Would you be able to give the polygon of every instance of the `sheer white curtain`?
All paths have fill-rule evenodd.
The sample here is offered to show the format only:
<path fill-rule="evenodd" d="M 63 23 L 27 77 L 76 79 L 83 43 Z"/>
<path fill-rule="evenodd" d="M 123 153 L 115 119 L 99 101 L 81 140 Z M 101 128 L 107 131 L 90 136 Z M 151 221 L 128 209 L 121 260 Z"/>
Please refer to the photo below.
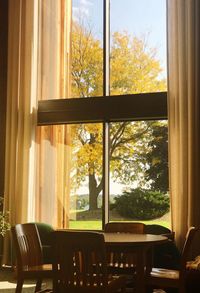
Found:
<path fill-rule="evenodd" d="M 65 128 L 61 126 L 55 129 L 51 127 L 37 128 L 37 100 L 68 97 L 70 93 L 69 67 L 70 61 L 69 51 L 71 22 L 71 0 L 28 0 L 10 0 L 9 5 L 8 81 L 6 141 L 5 199 L 5 209 L 9 211 L 11 225 L 31 221 L 42 221 L 59 226 L 63 220 L 59 218 L 55 212 L 62 204 L 63 193 L 61 183 L 67 178 L 64 164 L 65 160 L 64 155 L 66 151 L 66 138 L 68 134 Z"/>
<path fill-rule="evenodd" d="M 170 178 L 170 187 L 172 215 L 172 227 L 176 234 L 178 245 L 182 245 L 187 230 L 189 226 L 200 226 L 200 128 L 200 66 L 200 0 L 168 0 L 168 62 L 169 68 L 168 98 L 169 120 L 169 156 Z"/>
<path fill-rule="evenodd" d="M 35 214 L 35 218 L 39 221 L 48 223 L 56 227 L 68 227 L 68 205 L 69 200 L 68 191 L 69 187 L 70 143 L 70 126 L 58 125 L 50 126 L 37 127 L 37 189 L 35 195 L 35 201 L 36 205 Z M 38 57 L 38 100 L 60 99 L 70 97 L 70 45 L 71 23 L 71 0 L 41 0 L 39 10 L 39 37 L 40 41 L 38 47 L 39 56 Z M 66 190 L 66 183 L 68 188 Z"/>

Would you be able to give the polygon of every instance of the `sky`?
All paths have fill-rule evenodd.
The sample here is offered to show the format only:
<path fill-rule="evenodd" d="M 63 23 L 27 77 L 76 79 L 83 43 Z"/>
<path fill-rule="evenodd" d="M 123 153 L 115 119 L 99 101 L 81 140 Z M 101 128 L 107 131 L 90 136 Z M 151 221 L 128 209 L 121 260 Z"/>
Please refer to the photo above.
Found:
<path fill-rule="evenodd" d="M 125 31 L 138 37 L 142 37 L 143 35 L 148 36 L 148 43 L 150 47 L 157 48 L 158 54 L 158 58 L 166 72 L 166 0 L 110 0 L 110 21 L 111 33 L 117 31 L 121 32 Z M 77 21 L 80 16 L 91 26 L 97 38 L 102 40 L 103 32 L 103 0 L 72 0 L 73 12 L 73 19 Z"/>

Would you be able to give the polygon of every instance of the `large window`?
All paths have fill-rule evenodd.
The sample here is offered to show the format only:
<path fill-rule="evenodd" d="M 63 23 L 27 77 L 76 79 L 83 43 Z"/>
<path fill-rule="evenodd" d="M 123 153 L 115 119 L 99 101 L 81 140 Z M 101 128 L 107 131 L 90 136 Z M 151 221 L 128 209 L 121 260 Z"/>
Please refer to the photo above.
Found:
<path fill-rule="evenodd" d="M 38 176 L 39 187 L 38 207 L 43 200 L 43 208 L 39 209 L 42 219 L 44 214 L 48 214 L 49 221 L 57 226 L 81 229 L 102 229 L 105 222 L 119 220 L 161 221 L 167 225 L 169 224 L 168 168 L 167 149 L 166 56 L 166 21 L 165 0 L 104 0 L 73 1 L 61 0 L 61 4 L 52 17 L 52 13 L 41 13 L 40 20 L 43 24 L 41 31 L 50 44 L 54 40 L 52 49 L 49 54 L 40 54 L 40 66 L 43 76 L 49 76 L 48 80 L 51 84 L 44 82 L 38 108 L 38 140 L 40 144 L 38 154 L 39 171 Z M 53 20 L 56 29 L 48 31 L 48 23 Z M 48 208 L 44 204 L 48 200 Z"/>

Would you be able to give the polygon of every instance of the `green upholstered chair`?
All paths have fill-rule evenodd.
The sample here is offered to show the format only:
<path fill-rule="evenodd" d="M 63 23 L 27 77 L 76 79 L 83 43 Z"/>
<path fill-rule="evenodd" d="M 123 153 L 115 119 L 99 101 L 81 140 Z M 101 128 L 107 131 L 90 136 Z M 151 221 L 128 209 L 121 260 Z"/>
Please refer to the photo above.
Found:
<path fill-rule="evenodd" d="M 44 264 L 51 263 L 52 261 L 51 244 L 51 236 L 53 231 L 54 233 L 54 228 L 50 225 L 45 223 L 37 222 L 35 222 L 36 225 L 38 230 L 42 246 L 43 256 L 43 262 Z"/>

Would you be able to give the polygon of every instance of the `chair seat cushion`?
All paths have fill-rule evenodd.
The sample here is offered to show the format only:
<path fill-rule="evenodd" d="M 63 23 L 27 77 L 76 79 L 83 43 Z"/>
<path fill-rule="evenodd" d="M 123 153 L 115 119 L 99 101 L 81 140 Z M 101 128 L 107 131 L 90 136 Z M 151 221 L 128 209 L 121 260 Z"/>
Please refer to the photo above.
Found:
<path fill-rule="evenodd" d="M 32 266 L 23 266 L 23 273 L 28 274 L 32 274 L 36 273 L 38 276 L 38 273 L 42 275 L 40 276 L 51 276 L 52 274 L 52 265 L 50 264 L 44 264 L 46 265 Z"/>
<path fill-rule="evenodd" d="M 147 284 L 155 286 L 159 288 L 178 288 L 179 286 L 179 271 L 173 270 L 164 269 L 160 268 L 153 268 L 147 280 Z"/>
<path fill-rule="evenodd" d="M 175 270 L 171 270 L 159 268 L 153 268 L 151 272 L 151 277 L 157 278 L 174 279 L 178 280 L 179 278 L 179 271 Z"/>

